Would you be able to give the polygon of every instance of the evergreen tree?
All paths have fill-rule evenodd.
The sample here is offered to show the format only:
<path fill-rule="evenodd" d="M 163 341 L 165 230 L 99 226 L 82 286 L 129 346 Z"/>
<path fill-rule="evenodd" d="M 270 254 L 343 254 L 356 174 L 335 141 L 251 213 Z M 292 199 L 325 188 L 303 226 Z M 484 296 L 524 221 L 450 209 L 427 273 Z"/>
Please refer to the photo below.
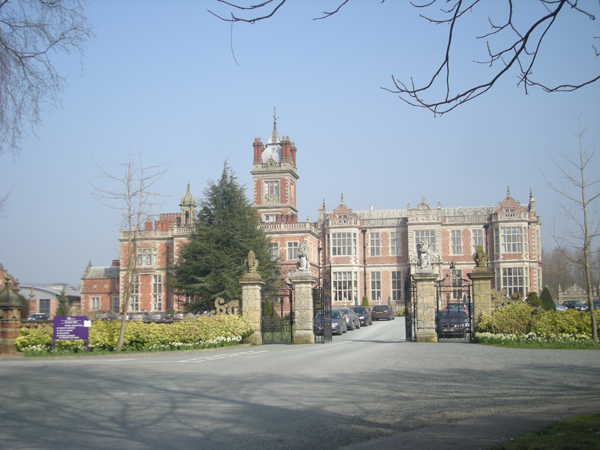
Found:
<path fill-rule="evenodd" d="M 63 287 L 62 291 L 58 299 L 58 305 L 55 312 L 55 316 L 68 316 L 70 312 L 70 308 L 68 304 L 68 299 L 67 299 L 65 287 Z"/>
<path fill-rule="evenodd" d="M 272 281 L 276 273 L 276 264 L 271 259 L 268 249 L 270 240 L 260 226 L 260 218 L 246 197 L 244 187 L 239 184 L 231 168 L 225 163 L 220 179 L 216 181 L 209 180 L 200 203 L 200 211 L 188 243 L 180 248 L 179 258 L 173 269 L 173 277 L 170 283 L 176 293 L 193 297 L 195 300 L 189 309 L 196 311 L 210 309 L 216 297 L 220 297 L 227 301 L 241 298 L 241 286 L 238 281 L 245 272 L 244 262 L 251 249 L 259 261 L 258 272 L 265 280 Z"/>
<path fill-rule="evenodd" d="M 362 305 L 365 306 L 369 306 L 369 300 L 367 296 L 363 296 L 362 299 Z"/>
<path fill-rule="evenodd" d="M 548 287 L 546 286 L 543 290 L 541 296 L 541 305 L 543 309 L 549 311 L 556 310 L 556 307 L 553 300 Z"/>

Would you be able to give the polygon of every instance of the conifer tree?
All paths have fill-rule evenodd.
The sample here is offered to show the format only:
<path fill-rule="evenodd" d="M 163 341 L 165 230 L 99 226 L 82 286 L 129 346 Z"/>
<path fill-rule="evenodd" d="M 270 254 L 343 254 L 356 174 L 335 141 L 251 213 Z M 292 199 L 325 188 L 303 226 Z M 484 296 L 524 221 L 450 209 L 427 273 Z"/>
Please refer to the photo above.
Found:
<path fill-rule="evenodd" d="M 241 286 L 238 281 L 245 271 L 244 262 L 251 249 L 259 261 L 258 272 L 264 280 L 272 280 L 276 272 L 275 262 L 271 260 L 268 249 L 269 239 L 260 226 L 260 218 L 246 197 L 244 187 L 239 184 L 237 178 L 226 161 L 221 176 L 217 181 L 208 180 L 208 185 L 203 192 L 204 197 L 200 202 L 200 211 L 188 243 L 181 246 L 178 260 L 173 268 L 173 275 L 171 285 L 176 293 L 195 298 L 190 308 L 193 312 L 211 308 L 216 297 L 220 297 L 227 301 L 241 298 Z"/>
<path fill-rule="evenodd" d="M 541 300 L 542 307 L 544 310 L 549 311 L 556 310 L 556 307 L 553 300 L 548 287 L 546 286 L 543 290 L 540 298 Z"/>
<path fill-rule="evenodd" d="M 57 308 L 55 312 L 55 316 L 68 316 L 70 312 L 70 309 L 68 303 L 68 299 L 67 299 L 65 287 L 63 287 L 62 291 L 58 299 L 58 304 Z"/>

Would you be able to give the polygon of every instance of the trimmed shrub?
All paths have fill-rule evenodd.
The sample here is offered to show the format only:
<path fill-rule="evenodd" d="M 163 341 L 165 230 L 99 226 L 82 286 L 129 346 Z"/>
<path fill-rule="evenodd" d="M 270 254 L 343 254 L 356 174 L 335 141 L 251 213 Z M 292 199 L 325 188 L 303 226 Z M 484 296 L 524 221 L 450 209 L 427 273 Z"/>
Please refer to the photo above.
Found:
<path fill-rule="evenodd" d="M 362 306 L 369 306 L 369 300 L 367 296 L 363 296 L 362 301 Z"/>
<path fill-rule="evenodd" d="M 549 311 L 555 311 L 556 307 L 553 300 L 548 287 L 545 287 L 542 292 L 541 297 L 541 306 L 544 310 Z"/>

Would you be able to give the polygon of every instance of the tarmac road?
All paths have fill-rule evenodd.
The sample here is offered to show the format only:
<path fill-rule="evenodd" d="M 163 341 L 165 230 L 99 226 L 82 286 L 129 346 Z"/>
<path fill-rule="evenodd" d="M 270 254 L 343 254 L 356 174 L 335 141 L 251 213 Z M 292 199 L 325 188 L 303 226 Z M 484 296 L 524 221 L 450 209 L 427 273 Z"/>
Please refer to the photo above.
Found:
<path fill-rule="evenodd" d="M 600 353 L 595 351 L 502 349 L 457 342 L 424 344 L 404 343 L 404 321 L 400 319 L 354 330 L 325 345 L 275 345 L 200 351 L 61 358 L 0 358 L 0 448 L 9 449 L 269 449 L 336 448 L 359 444 L 374 439 L 392 439 L 400 433 L 431 433 L 442 426 L 450 427 L 523 409 L 546 408 L 565 402 L 589 403 L 600 398 Z M 381 449 L 381 440 L 371 442 Z"/>

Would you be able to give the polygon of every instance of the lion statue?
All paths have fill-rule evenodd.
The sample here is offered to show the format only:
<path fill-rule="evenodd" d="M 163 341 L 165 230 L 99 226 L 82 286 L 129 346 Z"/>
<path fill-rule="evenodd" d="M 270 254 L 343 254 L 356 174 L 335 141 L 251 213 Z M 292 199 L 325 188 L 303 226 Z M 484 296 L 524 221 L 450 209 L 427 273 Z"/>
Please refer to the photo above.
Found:
<path fill-rule="evenodd" d="M 423 269 L 430 268 L 431 264 L 429 250 L 429 243 L 425 241 L 420 241 L 417 246 L 418 254 L 418 268 Z"/>
<path fill-rule="evenodd" d="M 301 242 L 299 246 L 298 251 L 297 270 L 303 272 L 307 272 L 310 268 L 310 264 L 308 260 L 308 248 L 306 242 Z"/>

